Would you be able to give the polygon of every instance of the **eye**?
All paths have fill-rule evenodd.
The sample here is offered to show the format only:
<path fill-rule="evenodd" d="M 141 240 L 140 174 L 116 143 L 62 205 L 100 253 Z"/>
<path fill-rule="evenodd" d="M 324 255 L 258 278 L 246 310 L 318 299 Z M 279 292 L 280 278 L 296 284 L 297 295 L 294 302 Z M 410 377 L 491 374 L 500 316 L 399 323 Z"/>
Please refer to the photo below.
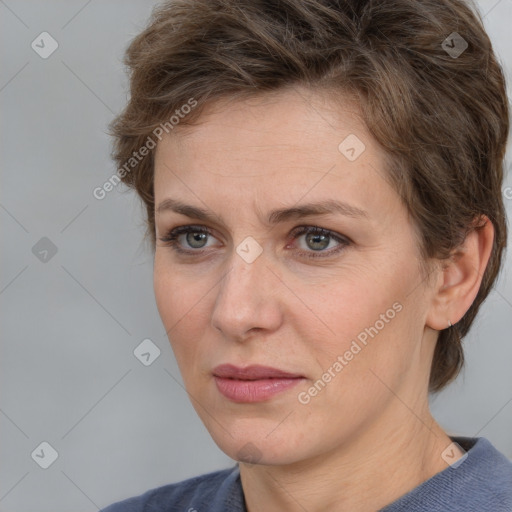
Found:
<path fill-rule="evenodd" d="M 180 226 L 175 228 L 163 236 L 158 239 L 166 245 L 170 246 L 177 252 L 189 254 L 193 252 L 197 252 L 201 249 L 208 247 L 208 237 L 213 237 L 210 230 L 203 226 Z"/>
<path fill-rule="evenodd" d="M 326 257 L 338 253 L 351 243 L 349 239 L 331 231 L 317 226 L 299 226 L 290 233 L 291 238 L 298 239 L 304 236 L 300 252 L 307 257 Z"/>
<path fill-rule="evenodd" d="M 352 243 L 349 239 L 331 231 L 317 226 L 300 226 L 291 231 L 289 236 L 293 239 L 299 239 L 304 236 L 303 242 L 298 251 L 301 256 L 310 258 L 331 256 L 339 252 Z M 210 230 L 204 226 L 199 226 L 190 225 L 186 226 L 180 226 L 173 229 L 159 239 L 163 244 L 170 247 L 178 253 L 192 256 L 201 254 L 202 249 L 210 247 L 214 244 L 207 245 L 211 238 L 215 240 Z"/>

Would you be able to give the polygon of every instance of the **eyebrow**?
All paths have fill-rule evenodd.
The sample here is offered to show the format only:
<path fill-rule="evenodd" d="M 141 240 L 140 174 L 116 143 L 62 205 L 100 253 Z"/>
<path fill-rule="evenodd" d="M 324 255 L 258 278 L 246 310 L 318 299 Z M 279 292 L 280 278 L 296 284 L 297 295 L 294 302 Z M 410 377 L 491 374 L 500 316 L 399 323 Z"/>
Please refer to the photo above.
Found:
<path fill-rule="evenodd" d="M 299 218 L 318 215 L 326 215 L 335 213 L 350 217 L 368 219 L 368 215 L 366 211 L 344 202 L 333 200 L 326 200 L 324 201 L 304 204 L 287 208 L 277 209 L 271 211 L 268 216 L 268 224 L 272 225 Z M 156 212 L 159 214 L 165 211 L 172 211 L 185 216 L 208 222 L 217 222 L 218 217 L 206 209 L 186 204 L 176 199 L 167 198 L 158 205 Z"/>

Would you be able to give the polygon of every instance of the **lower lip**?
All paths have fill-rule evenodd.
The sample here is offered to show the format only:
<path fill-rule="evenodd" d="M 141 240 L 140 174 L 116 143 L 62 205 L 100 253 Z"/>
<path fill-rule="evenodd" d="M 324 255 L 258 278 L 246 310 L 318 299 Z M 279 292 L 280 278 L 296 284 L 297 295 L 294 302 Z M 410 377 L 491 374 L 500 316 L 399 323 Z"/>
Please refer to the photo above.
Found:
<path fill-rule="evenodd" d="M 303 380 L 303 378 L 278 378 L 254 380 L 243 380 L 215 377 L 215 381 L 218 389 L 225 397 L 235 402 L 244 403 L 261 402 L 269 399 L 277 394 L 293 387 Z"/>

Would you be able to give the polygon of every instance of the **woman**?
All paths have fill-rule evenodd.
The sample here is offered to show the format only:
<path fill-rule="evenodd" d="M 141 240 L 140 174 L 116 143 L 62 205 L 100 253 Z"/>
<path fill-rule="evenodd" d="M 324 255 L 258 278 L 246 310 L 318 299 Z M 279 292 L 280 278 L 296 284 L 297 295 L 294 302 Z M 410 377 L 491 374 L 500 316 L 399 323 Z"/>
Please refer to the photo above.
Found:
<path fill-rule="evenodd" d="M 509 126 L 504 77 L 479 19 L 461 0 L 330 1 L 326 0 L 177 0 L 162 4 L 154 13 L 149 26 L 130 44 L 126 61 L 131 70 L 131 100 L 113 124 L 116 160 L 122 180 L 137 191 L 147 208 L 148 232 L 154 248 L 154 285 L 158 308 L 194 407 L 217 445 L 238 464 L 233 468 L 158 488 L 108 507 L 104 511 L 387 511 L 512 511 L 512 464 L 484 438 L 449 438 L 429 411 L 428 393 L 439 391 L 456 377 L 463 363 L 462 340 L 497 277 L 506 240 L 506 223 L 501 195 L 502 165 Z"/>

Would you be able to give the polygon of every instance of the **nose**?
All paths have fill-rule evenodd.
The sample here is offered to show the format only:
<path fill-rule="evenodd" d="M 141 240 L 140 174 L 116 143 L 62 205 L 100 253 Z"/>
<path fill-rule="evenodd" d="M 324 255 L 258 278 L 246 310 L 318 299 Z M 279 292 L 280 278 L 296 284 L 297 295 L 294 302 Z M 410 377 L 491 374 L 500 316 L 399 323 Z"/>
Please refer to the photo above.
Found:
<path fill-rule="evenodd" d="M 212 326 L 220 331 L 226 339 L 231 339 L 238 342 L 243 341 L 255 331 L 272 332 L 278 329 L 282 322 L 282 306 L 279 299 L 279 290 L 282 285 L 274 272 L 269 267 L 267 259 L 264 252 L 255 260 L 251 263 L 246 262 L 237 252 L 232 253 L 230 269 L 219 283 L 218 293 L 214 305 L 212 316 Z"/>

